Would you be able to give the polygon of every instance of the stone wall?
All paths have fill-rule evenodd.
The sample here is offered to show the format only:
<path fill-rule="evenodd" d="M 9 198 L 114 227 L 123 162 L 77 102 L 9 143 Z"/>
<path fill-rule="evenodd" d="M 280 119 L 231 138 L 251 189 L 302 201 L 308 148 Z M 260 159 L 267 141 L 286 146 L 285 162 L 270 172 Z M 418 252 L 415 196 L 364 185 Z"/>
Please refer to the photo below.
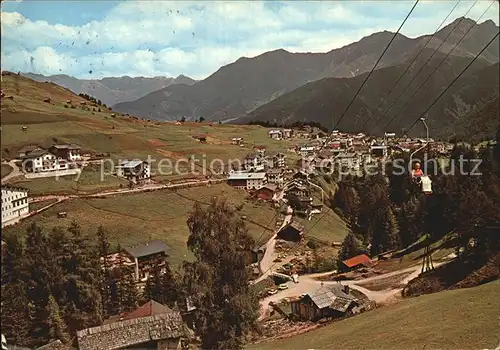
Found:
<path fill-rule="evenodd" d="M 172 312 L 163 314 L 116 322 L 96 327 L 90 328 L 77 332 L 78 346 L 79 350 L 108 350 L 121 348 L 155 340 L 163 340 L 167 339 L 178 338 L 184 335 L 184 327 L 182 318 L 179 312 Z"/>

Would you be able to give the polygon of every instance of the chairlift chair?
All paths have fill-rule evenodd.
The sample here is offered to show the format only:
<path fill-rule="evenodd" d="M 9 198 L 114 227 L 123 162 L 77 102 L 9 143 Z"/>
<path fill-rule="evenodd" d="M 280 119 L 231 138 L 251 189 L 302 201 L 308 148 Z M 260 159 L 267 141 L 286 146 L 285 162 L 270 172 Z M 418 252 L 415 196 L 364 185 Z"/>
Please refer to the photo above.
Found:
<path fill-rule="evenodd" d="M 432 180 L 428 177 L 430 176 L 422 176 L 420 180 L 421 180 L 421 185 L 422 191 L 425 195 L 429 195 L 432 194 Z"/>

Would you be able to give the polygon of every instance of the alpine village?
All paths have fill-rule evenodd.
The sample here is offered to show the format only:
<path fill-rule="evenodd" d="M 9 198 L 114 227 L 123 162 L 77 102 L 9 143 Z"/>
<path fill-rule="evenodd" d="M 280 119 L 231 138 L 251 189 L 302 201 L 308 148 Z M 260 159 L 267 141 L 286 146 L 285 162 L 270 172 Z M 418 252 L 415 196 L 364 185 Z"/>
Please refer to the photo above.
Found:
<path fill-rule="evenodd" d="M 66 350 L 159 349 L 500 349 L 500 150 L 498 1 L 415 1 L 389 2 L 326 1 L 322 2 L 242 1 L 2 2 L 1 144 L 1 232 L 2 252 L 1 317 L 2 349 Z"/>

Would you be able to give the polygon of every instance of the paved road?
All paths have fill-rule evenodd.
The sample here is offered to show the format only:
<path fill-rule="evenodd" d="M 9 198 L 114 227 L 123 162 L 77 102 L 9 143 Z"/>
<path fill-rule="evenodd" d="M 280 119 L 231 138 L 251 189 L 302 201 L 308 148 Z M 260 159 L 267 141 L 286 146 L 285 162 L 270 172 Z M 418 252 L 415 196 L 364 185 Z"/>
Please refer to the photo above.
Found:
<path fill-rule="evenodd" d="M 278 232 L 286 225 L 291 222 L 293 215 L 293 210 L 289 205 L 287 208 L 287 214 L 284 219 L 283 224 L 275 231 L 274 235 L 270 238 L 266 244 L 266 249 L 264 255 L 259 264 L 260 271 L 262 272 L 262 275 L 253 282 L 257 283 L 263 280 L 268 277 L 271 272 L 271 268 L 273 264 L 273 262 L 276 257 L 275 251 L 276 237 Z"/>
<path fill-rule="evenodd" d="M 8 162 L 4 162 L 4 164 L 7 164 L 13 168 L 12 172 L 1 179 L 1 182 L 2 184 L 13 178 L 21 176 L 23 176 L 23 174 L 18 166 L 15 164 L 16 160 L 12 160 Z"/>

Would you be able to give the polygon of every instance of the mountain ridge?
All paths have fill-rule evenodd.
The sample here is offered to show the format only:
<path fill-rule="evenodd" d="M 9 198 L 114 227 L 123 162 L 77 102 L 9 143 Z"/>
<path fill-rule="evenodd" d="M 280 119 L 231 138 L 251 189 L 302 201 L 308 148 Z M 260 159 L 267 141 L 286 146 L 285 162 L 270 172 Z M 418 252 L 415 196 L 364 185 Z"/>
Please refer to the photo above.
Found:
<path fill-rule="evenodd" d="M 184 84 L 188 85 L 196 83 L 196 81 L 182 74 L 174 78 L 158 76 L 154 77 L 131 77 L 126 75 L 119 77 L 106 77 L 99 79 L 80 79 L 64 74 L 60 74 L 47 76 L 35 73 L 20 73 L 24 76 L 40 82 L 49 81 L 69 89 L 77 94 L 84 93 L 99 99 L 104 103 L 110 106 L 117 103 L 133 100 L 143 97 L 149 93 L 174 84 Z"/>
<path fill-rule="evenodd" d="M 191 86 L 172 85 L 151 93 L 139 99 L 114 105 L 113 110 L 159 120 L 174 120 L 185 117 L 188 121 L 202 117 L 208 120 L 236 120 L 247 115 L 259 107 L 308 83 L 330 77 L 354 77 L 370 71 L 394 33 L 387 31 L 382 31 L 366 36 L 358 41 L 324 53 L 291 53 L 283 49 L 279 49 L 266 52 L 253 58 L 240 58 L 234 62 L 222 67 L 205 79 Z M 430 35 L 426 35 L 415 38 L 409 38 L 401 34 L 395 39 L 376 69 L 407 63 L 429 41 Z M 491 39 L 491 33 L 499 28 L 488 22 L 478 24 L 471 20 L 475 26 L 450 56 L 467 57 L 478 52 L 482 42 Z M 458 19 L 441 29 L 429 43 L 429 49 L 437 48 L 442 42 L 438 37 L 446 37 L 446 32 L 455 28 L 454 32 L 438 52 L 446 54 L 458 41 L 461 33 L 469 29 L 468 21 Z M 489 48 L 481 57 L 489 63 L 498 63 L 498 50 Z"/>

